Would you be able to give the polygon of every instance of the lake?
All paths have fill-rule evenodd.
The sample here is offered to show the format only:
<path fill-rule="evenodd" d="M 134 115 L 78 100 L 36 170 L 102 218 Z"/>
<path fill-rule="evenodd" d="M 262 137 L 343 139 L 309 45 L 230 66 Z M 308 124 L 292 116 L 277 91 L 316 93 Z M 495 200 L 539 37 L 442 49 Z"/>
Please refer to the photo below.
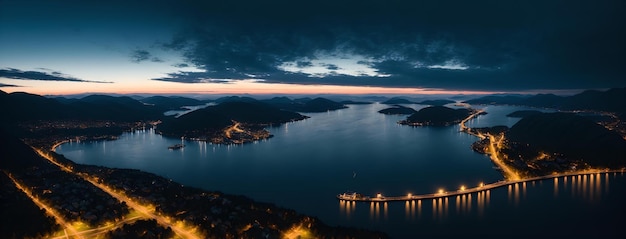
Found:
<path fill-rule="evenodd" d="M 489 158 L 471 150 L 470 146 L 478 138 L 458 131 L 460 126 L 440 127 L 413 127 L 396 124 L 407 116 L 384 115 L 376 112 L 389 106 L 380 104 L 352 105 L 346 109 L 321 113 L 305 113 L 312 118 L 269 128 L 274 137 L 263 141 L 242 145 L 221 145 L 163 137 L 150 130 L 125 133 L 116 141 L 68 143 L 59 146 L 55 151 L 78 163 L 111 167 L 139 169 L 166 177 L 186 185 L 233 194 L 245 195 L 259 201 L 268 202 L 319 218 L 330 225 L 352 226 L 383 231 L 396 238 L 416 237 L 422 235 L 506 234 L 542 233 L 579 235 L 583 231 L 590 233 L 617 233 L 623 220 L 626 183 L 622 174 L 605 174 L 556 181 L 548 180 L 491 190 L 488 196 L 475 194 L 465 198 L 450 198 L 439 201 L 425 200 L 416 203 L 392 202 L 384 204 L 356 203 L 347 205 L 336 199 L 335 195 L 349 190 L 368 195 L 382 194 L 392 196 L 432 193 L 440 189 L 455 190 L 463 185 L 470 187 L 504 179 L 494 168 Z M 467 122 L 469 127 L 482 127 L 500 125 L 511 126 L 520 119 L 504 116 L 514 111 L 530 108 L 507 106 L 478 106 L 489 113 Z M 182 142 L 187 146 L 180 150 L 169 150 L 168 146 Z M 417 110 L 426 106 L 420 105 L 407 105 Z"/>

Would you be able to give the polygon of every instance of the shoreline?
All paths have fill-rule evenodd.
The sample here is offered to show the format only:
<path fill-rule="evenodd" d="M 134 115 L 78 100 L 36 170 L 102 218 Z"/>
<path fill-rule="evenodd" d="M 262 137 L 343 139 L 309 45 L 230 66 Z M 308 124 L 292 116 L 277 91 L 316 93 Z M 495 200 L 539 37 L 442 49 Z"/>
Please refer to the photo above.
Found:
<path fill-rule="evenodd" d="M 332 226 L 317 218 L 294 210 L 276 205 L 272 202 L 257 201 L 244 195 L 225 194 L 215 189 L 211 190 L 205 188 L 187 187 L 164 176 L 138 169 L 112 168 L 108 167 L 82 164 L 77 163 L 66 157 L 53 151 L 58 146 L 71 141 L 66 139 L 53 144 L 48 153 L 44 150 L 49 147 L 41 148 L 31 147 L 41 158 L 57 166 L 62 171 L 69 174 L 76 175 L 108 194 L 128 204 L 131 208 L 138 210 L 149 218 L 156 219 L 158 224 L 164 226 L 169 226 L 179 235 L 184 235 L 188 238 L 201 238 L 195 236 L 196 232 L 201 235 L 219 233 L 223 238 L 233 234 L 237 235 L 236 227 L 227 223 L 231 222 L 235 225 L 258 223 L 264 228 L 271 228 L 270 233 L 278 235 L 290 231 L 302 235 L 317 235 L 322 236 L 333 235 L 339 237 L 348 236 L 352 238 L 388 238 L 385 232 L 338 225 Z M 215 231 L 213 224 L 223 225 L 231 230 L 226 232 Z M 242 216 L 230 218 L 234 215 L 250 215 L 254 215 L 258 219 L 253 222 Z M 272 218 L 272 213 L 285 214 L 285 218 Z M 214 213 L 215 207 L 228 213 L 218 215 Z M 149 205 L 165 205 L 157 210 L 151 209 Z M 199 208 L 186 207 L 187 204 L 198 205 L 206 205 Z M 208 216 L 214 219 L 208 221 L 200 219 Z M 160 197 L 151 197 L 153 193 L 163 195 Z M 278 224 L 284 225 L 280 227 L 271 227 Z M 131 189 L 125 189 L 126 185 L 130 185 Z M 141 190 L 148 187 L 149 191 Z M 192 230 L 193 235 L 186 230 Z M 169 202 L 178 202 L 173 205 Z M 224 220 L 225 224 L 218 220 Z M 308 223 L 307 227 L 302 223 Z M 177 213 L 182 211 L 186 213 Z"/>
<path fill-rule="evenodd" d="M 73 141 L 70 140 L 63 140 L 59 142 L 58 142 L 51 146 L 50 151 L 56 152 L 56 148 L 63 144 L 68 143 Z"/>

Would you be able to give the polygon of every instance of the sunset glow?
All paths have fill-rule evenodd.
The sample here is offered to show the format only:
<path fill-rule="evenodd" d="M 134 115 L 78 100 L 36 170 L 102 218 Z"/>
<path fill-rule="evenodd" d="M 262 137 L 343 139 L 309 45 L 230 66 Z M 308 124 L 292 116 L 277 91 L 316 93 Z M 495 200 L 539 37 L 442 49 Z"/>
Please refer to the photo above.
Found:
<path fill-rule="evenodd" d="M 263 83 L 256 80 L 248 80 L 234 81 L 231 83 L 204 83 L 184 84 L 171 82 L 153 81 L 128 81 L 115 84 L 79 82 L 65 82 L 61 84 L 56 82 L 13 80 L 6 80 L 6 84 L 20 84 L 24 87 L 6 87 L 2 89 L 8 92 L 16 92 L 25 91 L 31 93 L 45 95 L 61 95 L 87 93 L 107 93 L 130 94 L 137 93 L 160 94 L 278 94 L 381 94 L 416 95 L 461 94 L 477 94 L 475 95 L 498 93 L 490 91 L 467 91 L 436 89 L 363 86 L 317 85 L 282 84 L 278 83 Z"/>

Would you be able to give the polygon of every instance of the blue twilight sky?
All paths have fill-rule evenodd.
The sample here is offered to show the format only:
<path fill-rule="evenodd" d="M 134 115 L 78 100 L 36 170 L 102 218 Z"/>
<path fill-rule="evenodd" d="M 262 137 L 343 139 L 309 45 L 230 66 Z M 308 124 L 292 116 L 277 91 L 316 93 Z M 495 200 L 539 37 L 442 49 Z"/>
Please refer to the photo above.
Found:
<path fill-rule="evenodd" d="M 0 0 L 0 89 L 6 91 L 24 91 L 43 94 L 63 94 L 89 92 L 146 93 L 364 93 L 495 92 L 553 91 L 592 88 L 626 87 L 626 2 L 618 0 L 592 1 L 367 1 L 290 1 L 214 0 L 148 1 Z"/>

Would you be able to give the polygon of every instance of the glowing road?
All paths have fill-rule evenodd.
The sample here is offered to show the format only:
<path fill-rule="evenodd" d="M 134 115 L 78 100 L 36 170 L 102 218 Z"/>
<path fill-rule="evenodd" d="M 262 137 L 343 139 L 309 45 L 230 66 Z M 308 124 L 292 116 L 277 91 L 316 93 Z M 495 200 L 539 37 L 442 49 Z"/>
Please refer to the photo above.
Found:
<path fill-rule="evenodd" d="M 62 237 L 68 238 L 70 235 L 77 238 L 84 238 L 79 234 L 77 230 L 72 224 L 67 222 L 57 211 L 50 206 L 36 198 L 32 192 L 26 187 L 17 181 L 10 173 L 4 172 L 13 182 L 16 187 L 28 196 L 31 200 L 33 202 L 38 206 L 46 211 L 46 213 L 55 218 L 56 222 L 68 231 L 70 232 L 69 236 L 65 230 L 64 234 L 66 234 Z"/>
<path fill-rule="evenodd" d="M 110 231 L 120 227 L 127 223 L 143 218 L 143 217 L 139 216 L 135 216 L 116 223 L 110 223 L 110 224 L 95 228 L 81 231 L 76 234 L 70 235 L 59 236 L 55 237 L 51 237 L 50 239 L 60 239 L 67 238 L 67 236 L 82 236 L 88 238 L 94 238 L 100 234 L 104 234 Z"/>
<path fill-rule="evenodd" d="M 142 205 L 129 197 L 120 192 L 115 191 L 106 185 L 98 182 L 85 173 L 74 172 L 72 169 L 57 162 L 47 154 L 38 149 L 34 149 L 38 154 L 63 170 L 69 173 L 72 173 L 79 176 L 110 195 L 120 201 L 125 202 L 127 206 L 142 214 L 147 218 L 155 219 L 159 224 L 165 227 L 170 227 L 179 237 L 195 239 L 198 238 L 203 238 L 203 236 L 197 234 L 196 229 L 185 225 L 180 222 L 174 222 L 170 219 L 164 216 L 156 214 L 153 207 Z M 77 232 L 73 232 L 75 235 Z"/>
<path fill-rule="evenodd" d="M 224 132 L 227 138 L 231 138 L 231 133 L 232 131 L 239 132 L 243 132 L 245 131 L 240 128 L 239 129 L 240 124 L 239 122 L 233 121 L 234 124 L 226 129 L 225 128 Z"/>
<path fill-rule="evenodd" d="M 502 135 L 497 136 L 488 134 L 489 141 L 489 154 L 492 161 L 503 171 L 504 177 L 508 180 L 517 180 L 521 179 L 518 173 L 511 167 L 505 164 L 501 159 L 498 149 L 502 148 L 502 143 L 504 140 L 504 136 Z"/>
<path fill-rule="evenodd" d="M 471 128 L 468 127 L 464 124 L 468 121 L 479 115 L 485 111 L 483 110 L 482 109 L 477 111 L 473 114 L 464 119 L 460 122 L 460 131 L 473 135 L 482 139 L 483 139 L 487 136 L 481 135 L 483 134 L 478 134 L 471 132 Z"/>
<path fill-rule="evenodd" d="M 490 142 L 489 141 L 488 153 L 492 161 L 501 169 L 503 173 L 505 178 L 509 180 L 518 180 L 522 178 L 519 175 L 515 170 L 504 163 L 499 155 L 498 149 L 502 148 L 504 138 L 503 134 L 498 136 L 489 134 L 486 136 L 480 133 L 474 133 L 470 128 L 465 125 L 466 122 L 484 112 L 483 110 L 478 110 L 477 112 L 469 116 L 460 122 L 460 131 L 473 135 L 482 139 L 488 138 Z"/>

